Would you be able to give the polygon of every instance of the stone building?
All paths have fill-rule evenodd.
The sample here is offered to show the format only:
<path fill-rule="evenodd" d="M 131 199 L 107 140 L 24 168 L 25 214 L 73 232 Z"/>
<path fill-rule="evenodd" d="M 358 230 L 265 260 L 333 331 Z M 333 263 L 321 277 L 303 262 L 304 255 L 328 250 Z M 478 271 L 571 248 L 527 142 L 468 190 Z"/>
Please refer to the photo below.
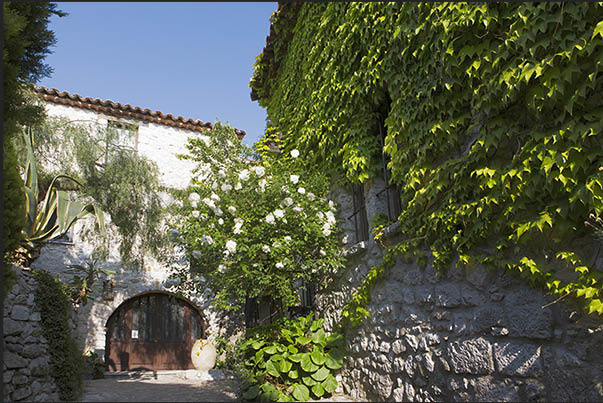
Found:
<path fill-rule="evenodd" d="M 480 265 L 460 270 L 453 262 L 447 271 L 434 271 L 433 256 L 424 265 L 399 258 L 370 289 L 370 301 L 365 307 L 370 314 L 359 327 L 344 328 L 348 355 L 338 376 L 345 392 L 360 400 L 391 401 L 603 401 L 603 361 L 599 352 L 603 344 L 603 326 L 596 314 L 588 315 L 570 300 L 556 300 L 541 289 L 531 287 L 527 281 L 502 270 L 490 270 Z M 287 118 L 284 111 L 302 111 L 288 127 L 326 130 L 337 119 L 336 114 L 320 113 L 300 105 L 285 87 L 293 75 L 296 88 L 309 97 L 326 93 L 333 104 L 328 107 L 334 112 L 350 106 L 350 100 L 338 92 L 343 83 L 364 76 L 348 67 L 362 65 L 369 49 L 362 48 L 362 31 L 368 38 L 372 33 L 371 21 L 353 5 L 319 5 L 312 3 L 280 3 L 262 54 L 258 58 L 255 75 L 251 81 L 251 98 L 269 106 L 268 117 L 276 126 Z M 340 207 L 339 219 L 343 227 L 347 264 L 327 289 L 321 290 L 316 300 L 316 310 L 329 328 L 335 329 L 342 316 L 342 310 L 360 288 L 370 269 L 382 262 L 387 247 L 421 235 L 401 233 L 399 222 L 387 227 L 378 241 L 369 230 L 369 222 L 379 214 L 396 221 L 400 213 L 400 198 L 394 185 L 390 184 L 384 155 L 382 172 L 356 185 L 342 186 L 334 181 L 332 198 Z M 374 114 L 344 120 L 340 129 L 352 134 L 369 119 L 374 119 L 371 141 L 385 138 L 385 126 Z M 589 267 L 603 271 L 603 260 L 599 255 L 600 243 L 593 239 L 576 239 L 588 260 Z M 320 66 L 300 66 L 299 60 L 321 59 L 321 66 L 346 66 L 349 77 L 340 70 L 325 78 L 320 76 Z M 384 77 L 366 76 L 375 89 L 363 89 L 367 99 L 395 85 L 378 81 Z M 326 43 L 332 37 L 345 38 L 357 47 L 336 51 L 316 45 Z M 317 30 L 324 25 L 323 38 L 306 34 L 305 26 Z M 344 22 L 339 26 L 331 26 L 338 17 Z M 393 39 L 395 26 L 388 25 Z M 384 6 L 391 15 L 394 6 Z M 287 139 L 290 144 L 297 144 L 295 139 Z M 279 90 L 283 98 L 274 98 Z M 416 88 L 419 95 L 426 88 Z"/>
<path fill-rule="evenodd" d="M 170 291 L 169 268 L 145 255 L 144 266 L 140 272 L 123 267 L 116 247 L 103 267 L 117 272 L 108 276 L 104 275 L 93 285 L 94 291 L 87 304 L 80 304 L 76 309 L 74 328 L 83 351 L 92 351 L 107 359 L 107 369 L 111 371 L 139 368 L 156 369 L 179 369 L 190 367 L 190 348 L 195 338 L 219 335 L 225 319 L 209 307 L 208 294 L 190 296 L 190 299 L 174 298 Z M 182 189 L 189 185 L 193 162 L 176 158 L 176 154 L 185 154 L 187 138 L 211 135 L 212 124 L 121 104 L 108 100 L 85 98 L 76 94 L 41 87 L 34 89 L 42 101 L 49 118 L 58 117 L 100 128 L 113 128 L 119 132 L 120 145 L 132 148 L 158 165 L 161 185 Z M 92 245 L 82 237 L 83 230 L 93 220 L 79 220 L 65 237 L 49 242 L 43 247 L 39 258 L 32 263 L 32 268 L 48 270 L 66 280 L 72 278 L 73 272 L 68 265 L 83 265 L 92 252 Z M 240 139 L 245 135 L 244 131 L 234 129 Z"/>

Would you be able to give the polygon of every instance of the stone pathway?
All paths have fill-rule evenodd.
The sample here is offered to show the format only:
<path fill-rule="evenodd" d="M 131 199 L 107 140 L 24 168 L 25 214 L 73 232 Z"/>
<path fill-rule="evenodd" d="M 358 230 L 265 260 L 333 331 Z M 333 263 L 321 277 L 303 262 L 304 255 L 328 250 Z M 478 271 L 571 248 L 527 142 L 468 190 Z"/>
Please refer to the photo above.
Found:
<path fill-rule="evenodd" d="M 152 373 L 127 376 L 107 376 L 103 379 L 89 380 L 84 381 L 84 393 L 79 401 L 86 402 L 215 402 L 232 402 L 237 400 L 238 383 L 233 379 L 226 379 L 222 377 L 212 379 L 208 377 L 187 376 L 187 371 L 172 371 L 167 373 L 158 373 L 156 377 Z"/>
<path fill-rule="evenodd" d="M 227 377 L 221 370 L 212 370 L 208 373 L 201 374 L 193 370 L 186 371 L 166 371 L 130 373 L 108 373 L 104 379 L 84 380 L 84 392 L 80 400 L 82 402 L 229 402 L 237 401 L 238 383 L 233 377 Z M 320 400 L 320 402 L 353 402 L 358 401 L 342 394 L 336 394 L 327 399 Z"/>

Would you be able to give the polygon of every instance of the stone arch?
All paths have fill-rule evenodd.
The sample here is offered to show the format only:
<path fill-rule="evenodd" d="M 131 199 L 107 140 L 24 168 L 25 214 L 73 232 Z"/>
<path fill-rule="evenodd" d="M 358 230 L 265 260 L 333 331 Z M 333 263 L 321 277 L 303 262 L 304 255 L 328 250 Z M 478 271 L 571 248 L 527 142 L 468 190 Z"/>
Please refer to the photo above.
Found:
<path fill-rule="evenodd" d="M 193 367 L 190 358 L 190 352 L 195 339 L 206 337 L 207 319 L 202 310 L 193 302 L 186 298 L 171 292 L 160 290 L 147 290 L 125 299 L 114 309 L 105 322 L 105 361 L 108 371 L 174 369 L 188 369 Z"/>

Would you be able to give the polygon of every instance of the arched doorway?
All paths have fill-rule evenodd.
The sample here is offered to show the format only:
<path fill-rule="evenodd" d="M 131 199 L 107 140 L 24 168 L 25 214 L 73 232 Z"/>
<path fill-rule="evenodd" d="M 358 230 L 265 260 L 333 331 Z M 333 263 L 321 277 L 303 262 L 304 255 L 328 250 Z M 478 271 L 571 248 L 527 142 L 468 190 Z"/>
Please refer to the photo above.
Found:
<path fill-rule="evenodd" d="M 107 330 L 106 339 L 105 360 L 108 371 L 145 370 L 176 369 L 189 369 L 193 367 L 190 357 L 191 349 L 195 340 L 201 338 L 205 338 L 206 325 L 199 310 L 190 303 L 183 299 L 170 294 L 158 292 L 149 292 L 130 299 L 121 304 L 113 313 L 108 320 L 106 326 Z"/>

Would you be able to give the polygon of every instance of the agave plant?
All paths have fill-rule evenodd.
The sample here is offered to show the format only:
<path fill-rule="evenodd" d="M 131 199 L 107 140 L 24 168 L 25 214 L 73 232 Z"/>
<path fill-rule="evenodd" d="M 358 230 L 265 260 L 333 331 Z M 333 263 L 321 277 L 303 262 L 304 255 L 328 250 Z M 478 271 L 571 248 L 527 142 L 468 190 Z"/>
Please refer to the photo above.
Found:
<path fill-rule="evenodd" d="M 20 254 L 25 254 L 25 261 L 31 262 L 33 251 L 45 242 L 59 237 L 65 234 L 76 221 L 89 215 L 95 215 L 101 233 L 105 234 L 104 212 L 92 203 L 87 204 L 77 201 L 70 200 L 68 192 L 60 189 L 59 184 L 63 181 L 68 181 L 75 185 L 77 189 L 82 189 L 83 185 L 76 179 L 67 175 L 58 175 L 53 178 L 43 198 L 40 198 L 37 167 L 33 151 L 33 136 L 30 128 L 24 134 L 27 152 L 27 162 L 25 176 L 26 214 L 26 226 L 24 230 L 24 244 Z"/>

